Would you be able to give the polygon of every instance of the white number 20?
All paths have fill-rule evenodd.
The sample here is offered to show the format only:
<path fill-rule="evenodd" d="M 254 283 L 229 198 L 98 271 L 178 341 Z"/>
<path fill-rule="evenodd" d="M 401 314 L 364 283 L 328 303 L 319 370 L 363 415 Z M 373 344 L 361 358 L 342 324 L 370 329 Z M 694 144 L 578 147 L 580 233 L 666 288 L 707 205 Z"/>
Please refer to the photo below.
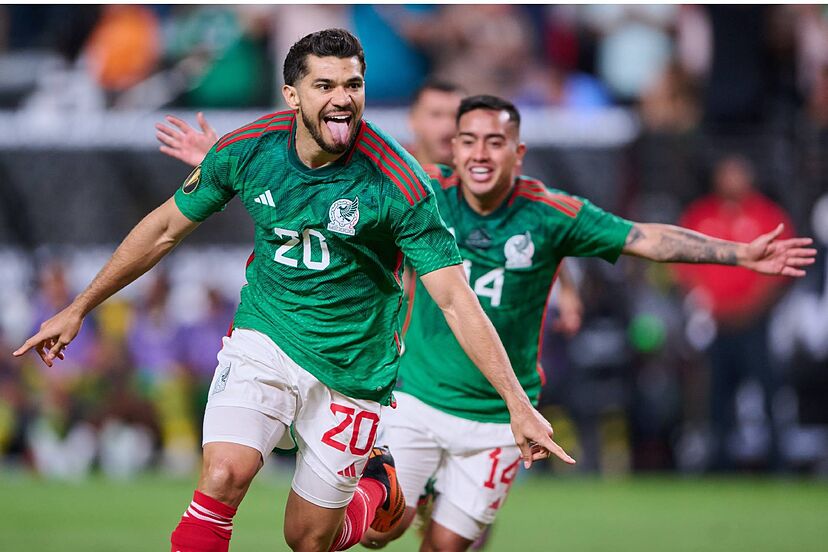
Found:
<path fill-rule="evenodd" d="M 329 250 L 324 236 L 318 231 L 311 229 L 304 229 L 301 240 L 303 249 L 303 254 L 302 261 L 305 267 L 314 270 L 324 270 L 330 263 L 330 259 Z M 298 267 L 298 260 L 286 256 L 285 254 L 295 246 L 300 243 L 299 233 L 295 231 L 281 228 L 273 228 L 274 232 L 278 237 L 283 238 L 288 237 L 289 239 L 277 249 L 274 259 L 276 262 L 292 267 Z M 319 244 L 321 251 L 321 259 L 317 260 L 313 260 L 312 241 L 311 236 L 315 237 Z"/>
<path fill-rule="evenodd" d="M 492 307 L 499 307 L 501 301 L 504 278 L 504 268 L 500 267 L 487 272 L 476 279 L 472 287 L 475 294 L 482 298 L 483 297 L 489 298 Z M 471 280 L 471 267 L 472 265 L 470 260 L 464 260 L 463 264 L 468 279 Z"/>

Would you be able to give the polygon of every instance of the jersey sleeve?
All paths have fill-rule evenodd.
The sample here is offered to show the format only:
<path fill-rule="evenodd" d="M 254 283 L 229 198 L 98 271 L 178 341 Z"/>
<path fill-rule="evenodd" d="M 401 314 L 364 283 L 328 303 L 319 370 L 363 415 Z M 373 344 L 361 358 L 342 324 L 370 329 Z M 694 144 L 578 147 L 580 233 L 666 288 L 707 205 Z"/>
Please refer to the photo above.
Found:
<path fill-rule="evenodd" d="M 214 213 L 223 209 L 236 193 L 233 184 L 231 165 L 232 158 L 226 150 L 217 152 L 215 146 L 207 154 L 201 164 L 193 170 L 183 184 L 176 192 L 174 196 L 176 204 L 181 212 L 188 218 L 196 222 L 201 222 Z"/>
<path fill-rule="evenodd" d="M 411 265 L 420 276 L 448 266 L 461 264 L 462 260 L 455 239 L 446 227 L 437 207 L 437 201 L 429 184 L 423 183 L 427 193 L 425 197 L 412 204 L 404 200 L 392 199 L 392 214 L 393 220 L 391 225 L 396 244 L 406 257 L 406 262 Z"/>
<path fill-rule="evenodd" d="M 633 226 L 632 222 L 605 211 L 583 198 L 575 198 L 582 203 L 565 237 L 563 244 L 565 255 L 579 257 L 599 257 L 611 263 L 615 263 L 621 254 L 628 235 Z"/>

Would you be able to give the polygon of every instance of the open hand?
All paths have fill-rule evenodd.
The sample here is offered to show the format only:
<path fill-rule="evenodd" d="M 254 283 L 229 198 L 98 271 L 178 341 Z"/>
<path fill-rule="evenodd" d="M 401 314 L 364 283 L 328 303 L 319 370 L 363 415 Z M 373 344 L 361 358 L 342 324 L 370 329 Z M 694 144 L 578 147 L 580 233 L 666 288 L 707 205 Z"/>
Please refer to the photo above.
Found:
<path fill-rule="evenodd" d="M 166 155 L 176 158 L 193 167 L 200 164 L 206 154 L 218 138 L 215 131 L 208 123 L 203 113 L 198 111 L 196 117 L 202 132 L 197 131 L 182 120 L 172 115 L 166 115 L 165 120 L 176 128 L 160 123 L 156 123 L 156 137 L 161 144 L 159 150 Z"/>
<path fill-rule="evenodd" d="M 794 238 L 783 240 L 776 240 L 784 229 L 784 224 L 779 224 L 775 230 L 760 236 L 747 245 L 745 257 L 741 265 L 760 273 L 771 275 L 780 275 L 794 277 L 804 277 L 806 273 L 801 267 L 809 266 L 815 262 L 816 249 L 807 247 L 814 241 L 810 238 Z"/>

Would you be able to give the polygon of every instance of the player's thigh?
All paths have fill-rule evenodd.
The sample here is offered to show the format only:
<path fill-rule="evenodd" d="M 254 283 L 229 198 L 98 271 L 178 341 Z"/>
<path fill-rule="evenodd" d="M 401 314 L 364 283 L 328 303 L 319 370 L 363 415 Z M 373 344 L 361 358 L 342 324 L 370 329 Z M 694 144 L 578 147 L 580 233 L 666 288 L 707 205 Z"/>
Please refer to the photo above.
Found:
<path fill-rule="evenodd" d="M 231 336 L 223 338 L 223 345 L 217 356 L 218 365 L 209 390 L 207 409 L 216 406 L 244 406 L 284 420 L 288 425 L 296 412 L 296 396 L 295 392 L 296 366 L 270 338 L 258 331 L 236 327 Z"/>
<path fill-rule="evenodd" d="M 294 433 L 298 446 L 296 471 L 292 487 L 299 496 L 316 505 L 326 508 L 337 508 L 347 505 L 355 491 L 376 440 L 380 417 L 380 404 L 374 401 L 350 398 L 329 388 L 308 372 L 301 370 L 297 384 L 300 404 L 294 422 Z"/>
<path fill-rule="evenodd" d="M 436 477 L 436 487 L 438 494 L 432 514 L 432 520 L 447 529 L 468 540 L 474 541 L 482 532 L 487 524 L 491 524 L 505 501 L 520 464 L 520 450 L 514 445 L 476 451 L 470 454 L 450 454 L 446 456 L 444 463 Z"/>
<path fill-rule="evenodd" d="M 432 423 L 429 410 L 434 410 L 419 402 L 411 400 L 407 395 L 399 394 L 396 408 L 383 407 L 383 418 L 380 425 L 381 429 L 378 443 L 388 447 L 394 459 L 397 477 L 409 507 L 416 507 L 419 498 L 424 494 L 427 483 L 436 473 L 442 460 L 445 450 L 435 436 L 432 430 L 438 422 Z"/>
<path fill-rule="evenodd" d="M 285 512 L 284 531 L 285 540 L 293 550 L 328 552 L 343 522 L 346 506 L 342 506 L 338 508 L 326 508 L 313 503 L 291 490 L 288 499 Z"/>

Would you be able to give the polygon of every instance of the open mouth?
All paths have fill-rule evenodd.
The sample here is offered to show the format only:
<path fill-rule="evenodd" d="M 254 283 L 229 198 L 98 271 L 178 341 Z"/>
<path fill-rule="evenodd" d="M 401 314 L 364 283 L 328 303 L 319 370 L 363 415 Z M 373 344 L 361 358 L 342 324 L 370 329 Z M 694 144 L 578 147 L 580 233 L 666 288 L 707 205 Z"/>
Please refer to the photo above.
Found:
<path fill-rule="evenodd" d="M 488 181 L 493 173 L 493 169 L 488 167 L 475 166 L 470 168 L 469 172 L 472 179 L 477 182 L 484 182 Z"/>
<path fill-rule="evenodd" d="M 350 127 L 353 116 L 350 114 L 333 114 L 322 117 L 324 122 L 335 142 L 340 145 L 347 144 L 350 132 Z"/>

